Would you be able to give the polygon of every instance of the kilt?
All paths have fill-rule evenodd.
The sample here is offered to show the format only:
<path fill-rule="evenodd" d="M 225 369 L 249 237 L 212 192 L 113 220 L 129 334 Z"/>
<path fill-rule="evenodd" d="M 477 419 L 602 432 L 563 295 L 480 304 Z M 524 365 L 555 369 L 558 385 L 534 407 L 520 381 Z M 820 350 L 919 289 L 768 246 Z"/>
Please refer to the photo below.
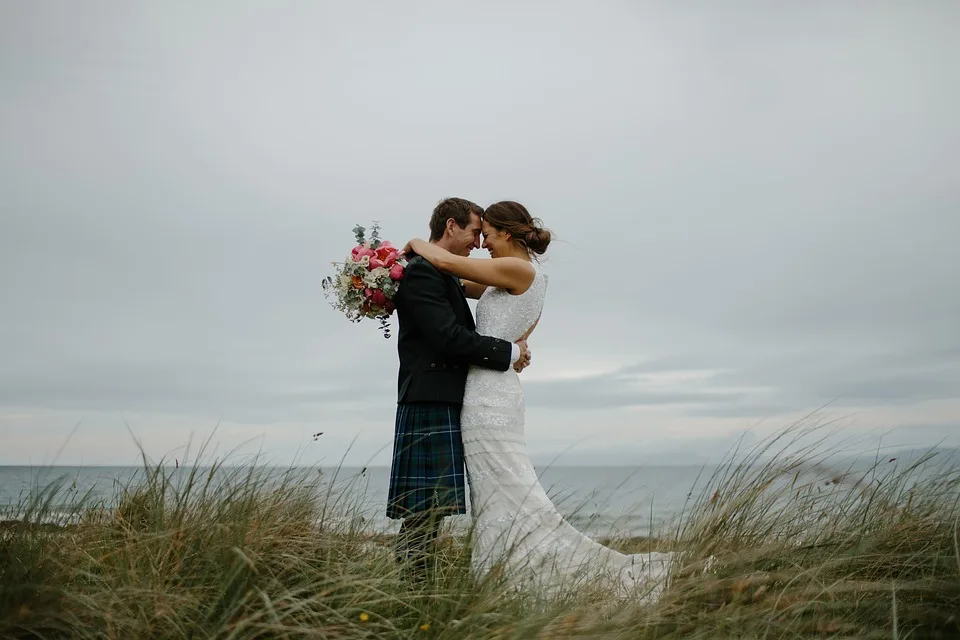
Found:
<path fill-rule="evenodd" d="M 463 447 L 460 428 L 460 405 L 445 403 L 400 403 L 397 408 L 392 462 L 386 514 L 388 518 L 399 519 L 433 509 L 441 516 L 466 513 L 466 500 Z"/>

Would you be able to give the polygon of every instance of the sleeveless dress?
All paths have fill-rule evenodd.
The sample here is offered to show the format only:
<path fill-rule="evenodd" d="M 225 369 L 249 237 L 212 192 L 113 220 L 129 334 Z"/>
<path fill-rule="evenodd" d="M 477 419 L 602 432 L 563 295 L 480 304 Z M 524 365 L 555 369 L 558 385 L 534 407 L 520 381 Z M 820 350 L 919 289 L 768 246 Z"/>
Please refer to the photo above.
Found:
<path fill-rule="evenodd" d="M 527 452 L 524 434 L 524 399 L 519 377 L 512 369 L 502 372 L 472 366 L 468 373 L 461 415 L 461 428 L 473 516 L 473 553 L 470 564 L 478 578 L 495 570 L 516 588 L 533 588 L 542 595 L 555 596 L 588 584 L 610 589 L 628 598 L 651 602 L 660 597 L 673 555 L 669 553 L 623 554 L 595 542 L 578 531 L 561 516 L 543 488 Z M 541 315 L 548 279 L 534 260 L 535 278 L 529 289 L 521 295 L 512 295 L 504 289 L 488 288 L 477 303 L 477 332 L 515 343 Z"/>

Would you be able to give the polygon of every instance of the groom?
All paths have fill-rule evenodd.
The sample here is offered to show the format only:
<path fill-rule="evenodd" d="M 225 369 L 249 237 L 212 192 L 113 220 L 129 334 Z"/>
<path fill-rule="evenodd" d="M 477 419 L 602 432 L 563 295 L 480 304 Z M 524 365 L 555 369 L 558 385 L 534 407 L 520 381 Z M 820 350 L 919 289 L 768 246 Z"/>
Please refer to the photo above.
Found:
<path fill-rule="evenodd" d="M 516 344 L 476 333 L 474 320 L 459 281 L 454 277 L 439 271 L 423 258 L 415 255 L 408 262 L 395 302 L 399 326 L 397 347 L 399 356 L 398 401 L 387 510 L 388 518 L 403 520 L 396 542 L 397 560 L 404 566 L 406 562 L 416 575 L 423 577 L 443 516 L 466 513 L 463 447 L 460 428 L 460 414 L 468 368 L 472 365 L 505 371 L 512 366 L 518 371 L 529 364 L 530 355 L 524 340 Z M 454 254 L 465 256 L 480 245 L 481 216 L 484 210 L 476 204 L 460 198 L 442 200 L 434 209 L 430 222 L 430 241 Z"/>

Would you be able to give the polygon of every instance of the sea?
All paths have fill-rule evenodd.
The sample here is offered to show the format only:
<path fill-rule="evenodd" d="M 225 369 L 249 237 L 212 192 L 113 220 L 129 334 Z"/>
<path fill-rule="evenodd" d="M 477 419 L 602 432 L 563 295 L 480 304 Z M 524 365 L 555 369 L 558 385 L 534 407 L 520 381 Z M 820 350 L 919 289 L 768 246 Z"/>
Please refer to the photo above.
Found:
<path fill-rule="evenodd" d="M 717 483 L 718 466 L 550 466 L 537 467 L 540 483 L 563 516 L 578 529 L 593 537 L 662 536 L 673 533 L 698 500 L 710 499 Z M 83 510 L 78 505 L 114 506 L 123 489 L 143 482 L 146 473 L 143 467 L 0 466 L 0 521 L 27 518 L 29 505 L 43 502 L 42 519 L 62 524 L 75 520 Z M 396 532 L 400 523 L 385 517 L 389 468 L 372 466 L 328 468 L 221 467 L 211 474 L 211 486 L 239 482 L 253 472 L 268 490 L 291 478 L 304 480 L 325 506 L 323 517 L 371 534 Z M 914 461 L 928 458 L 930 452 L 920 450 L 849 465 L 812 465 L 804 473 L 803 483 L 810 483 L 820 492 L 842 496 L 851 483 L 859 484 L 858 478 L 873 478 L 869 483 L 889 481 L 903 472 L 910 476 L 905 486 L 946 469 L 954 479 L 960 469 L 960 450 L 944 450 L 919 467 Z M 183 486 L 194 469 L 182 466 L 161 468 L 171 487 Z M 468 514 L 447 519 L 454 530 L 469 528 Z M 780 476 L 775 484 L 797 486 L 797 477 Z M 198 467 L 196 476 L 206 477 L 211 469 Z M 846 466 L 849 473 L 837 475 Z"/>
<path fill-rule="evenodd" d="M 539 481 L 562 514 L 582 531 L 594 536 L 640 536 L 663 533 L 675 525 L 698 497 L 715 467 L 693 466 L 655 466 L 633 467 L 611 466 L 548 466 L 538 469 Z M 121 489 L 143 480 L 146 471 L 141 467 L 57 467 L 0 466 L 0 520 L 22 519 L 25 506 L 35 502 L 38 497 L 49 500 L 46 517 L 54 520 L 74 518 L 81 496 L 85 504 L 113 505 Z M 395 532 L 399 523 L 385 517 L 389 471 L 388 467 L 341 467 L 312 469 L 267 469 L 267 474 L 280 478 L 286 473 L 317 474 L 316 490 L 330 507 L 327 517 L 347 518 L 351 526 L 373 533 Z M 190 474 L 189 467 L 163 469 L 175 486 Z M 448 518 L 454 529 L 469 526 L 469 515 Z M 226 468 L 216 472 L 225 478 L 239 470 Z"/>

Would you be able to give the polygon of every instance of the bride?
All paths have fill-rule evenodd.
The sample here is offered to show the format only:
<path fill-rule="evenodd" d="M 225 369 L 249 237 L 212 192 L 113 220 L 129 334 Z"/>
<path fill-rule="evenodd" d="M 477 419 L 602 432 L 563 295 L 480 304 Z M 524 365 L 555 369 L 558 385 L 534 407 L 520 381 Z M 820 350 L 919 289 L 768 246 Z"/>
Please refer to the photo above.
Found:
<path fill-rule="evenodd" d="M 533 586 L 543 593 L 556 595 L 585 584 L 601 586 L 650 602 L 660 597 L 670 566 L 672 553 L 623 554 L 602 545 L 581 534 L 561 516 L 543 489 L 527 452 L 524 435 L 524 396 L 517 372 L 510 370 L 503 372 L 471 366 L 468 373 L 461 414 L 461 428 L 471 502 L 474 514 L 472 567 L 479 578 L 495 570 L 516 586 Z M 482 217 L 483 247 L 490 253 L 491 260 L 458 256 L 423 240 L 412 239 L 404 250 L 419 254 L 439 269 L 462 279 L 466 296 L 477 299 L 477 332 L 512 342 L 528 338 L 539 321 L 548 282 L 535 256 L 545 253 L 552 236 L 520 203 L 505 201 L 489 206 Z"/>

